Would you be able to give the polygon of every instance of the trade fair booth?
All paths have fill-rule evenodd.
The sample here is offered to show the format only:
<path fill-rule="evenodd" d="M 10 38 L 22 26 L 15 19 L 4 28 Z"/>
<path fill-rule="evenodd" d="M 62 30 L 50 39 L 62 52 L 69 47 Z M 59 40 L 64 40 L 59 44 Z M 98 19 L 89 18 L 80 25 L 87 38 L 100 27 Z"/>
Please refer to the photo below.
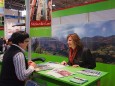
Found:
<path fill-rule="evenodd" d="M 11 7 L 13 9 L 8 9 L 7 5 L 9 5 L 10 0 L 5 1 L 6 5 L 2 17 L 4 16 L 4 29 L 0 29 L 0 37 L 5 37 L 7 40 L 14 32 L 19 31 L 25 31 L 30 34 L 31 41 L 29 42 L 28 51 L 26 52 L 26 56 L 28 60 L 34 60 L 37 65 L 37 67 L 31 77 L 34 83 L 38 84 L 41 86 L 66 86 L 64 85 L 71 86 L 114 86 L 115 84 L 113 80 L 114 80 L 114 75 L 115 67 L 114 69 L 115 61 L 115 41 L 114 43 L 115 35 L 115 5 L 114 0 L 70 0 L 72 1 L 66 0 L 18 0 L 20 1 L 15 0 L 12 2 Z M 69 34 L 73 34 L 74 33 L 78 34 L 84 46 L 91 50 L 91 53 L 95 59 L 96 63 L 96 67 L 93 69 L 89 69 L 81 67 L 78 67 L 66 66 L 59 64 L 63 61 L 68 61 L 68 51 L 69 49 L 67 43 L 67 37 Z M 26 12 L 25 16 L 22 16 L 22 13 L 23 9 Z M 18 5 L 17 9 L 14 5 L 14 3 Z M 1 58 L 0 67 L 1 68 L 2 63 L 2 59 Z M 24 8 L 19 8 L 22 7 Z"/>

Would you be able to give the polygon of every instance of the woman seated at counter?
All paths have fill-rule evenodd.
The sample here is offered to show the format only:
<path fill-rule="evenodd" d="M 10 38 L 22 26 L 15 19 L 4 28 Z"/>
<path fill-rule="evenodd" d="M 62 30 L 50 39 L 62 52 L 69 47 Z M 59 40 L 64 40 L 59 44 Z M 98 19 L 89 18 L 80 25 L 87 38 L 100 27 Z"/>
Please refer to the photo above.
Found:
<path fill-rule="evenodd" d="M 90 50 L 91 49 L 83 48 L 82 42 L 81 44 L 80 37 L 75 33 L 73 34 L 69 34 L 67 37 L 67 41 L 69 49 L 69 57 L 68 55 L 69 59 L 68 58 L 69 61 L 68 62 L 64 61 L 60 63 L 64 65 L 69 65 L 75 67 L 79 66 L 82 67 L 92 69 L 96 67 L 96 65 L 95 58 L 93 58 Z"/>

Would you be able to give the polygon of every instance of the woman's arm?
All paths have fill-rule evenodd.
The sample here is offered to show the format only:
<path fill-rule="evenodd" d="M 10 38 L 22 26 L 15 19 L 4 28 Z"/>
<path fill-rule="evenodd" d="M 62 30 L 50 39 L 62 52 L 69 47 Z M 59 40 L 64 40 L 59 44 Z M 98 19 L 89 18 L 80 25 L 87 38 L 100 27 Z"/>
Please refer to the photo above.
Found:
<path fill-rule="evenodd" d="M 84 48 L 82 55 L 82 61 L 83 61 L 81 65 L 81 67 L 92 69 L 96 67 L 96 63 L 95 59 L 92 55 L 90 49 Z"/>

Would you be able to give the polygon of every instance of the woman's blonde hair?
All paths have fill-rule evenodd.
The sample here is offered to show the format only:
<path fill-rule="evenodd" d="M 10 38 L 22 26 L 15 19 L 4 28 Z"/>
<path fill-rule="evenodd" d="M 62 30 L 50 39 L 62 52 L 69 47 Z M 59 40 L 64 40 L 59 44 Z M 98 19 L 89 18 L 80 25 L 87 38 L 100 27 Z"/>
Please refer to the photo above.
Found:
<path fill-rule="evenodd" d="M 67 37 L 67 41 L 70 36 L 78 49 L 82 49 L 83 47 L 82 43 L 81 42 L 80 37 L 75 33 L 71 34 L 70 33 Z"/>

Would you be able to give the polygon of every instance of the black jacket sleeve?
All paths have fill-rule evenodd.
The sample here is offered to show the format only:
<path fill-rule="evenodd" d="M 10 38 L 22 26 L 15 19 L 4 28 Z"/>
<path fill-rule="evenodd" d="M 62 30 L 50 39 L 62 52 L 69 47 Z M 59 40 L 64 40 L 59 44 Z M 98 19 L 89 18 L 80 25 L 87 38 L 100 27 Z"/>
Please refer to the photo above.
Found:
<path fill-rule="evenodd" d="M 90 49 L 84 48 L 81 56 L 82 60 L 82 63 L 79 65 L 82 67 L 92 69 L 96 67 L 96 63 L 95 59 L 92 55 Z"/>

